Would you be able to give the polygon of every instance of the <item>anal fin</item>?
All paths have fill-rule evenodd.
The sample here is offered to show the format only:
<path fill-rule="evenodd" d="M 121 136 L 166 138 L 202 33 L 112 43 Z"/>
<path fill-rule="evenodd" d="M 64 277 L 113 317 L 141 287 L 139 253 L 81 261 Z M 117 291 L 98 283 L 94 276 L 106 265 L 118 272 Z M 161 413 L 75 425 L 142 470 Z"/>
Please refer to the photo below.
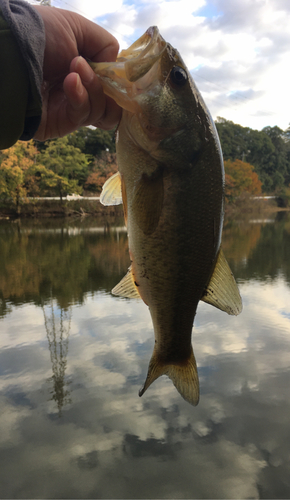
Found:
<path fill-rule="evenodd" d="M 123 297 L 128 298 L 136 298 L 140 299 L 141 298 L 138 292 L 137 286 L 135 284 L 131 266 L 130 266 L 127 273 L 117 285 L 113 288 L 111 293 L 114 295 Z"/>
<path fill-rule="evenodd" d="M 210 304 L 231 315 L 237 315 L 241 313 L 242 309 L 242 300 L 236 283 L 233 275 L 226 260 L 222 250 L 220 248 L 215 267 L 208 286 L 201 300 Z"/>

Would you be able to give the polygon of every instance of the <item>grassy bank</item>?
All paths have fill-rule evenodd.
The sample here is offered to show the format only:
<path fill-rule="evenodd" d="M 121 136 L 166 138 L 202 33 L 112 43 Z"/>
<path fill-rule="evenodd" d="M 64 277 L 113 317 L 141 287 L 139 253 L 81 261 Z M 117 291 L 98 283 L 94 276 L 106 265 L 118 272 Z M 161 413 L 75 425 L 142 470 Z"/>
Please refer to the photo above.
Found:
<path fill-rule="evenodd" d="M 240 197 L 231 203 L 226 203 L 225 208 L 225 212 L 226 216 L 234 218 L 238 216 L 248 215 L 252 214 L 271 213 L 286 210 L 284 211 L 290 210 L 290 208 L 284 208 L 278 207 L 277 200 L 275 199 L 256 199 L 247 195 Z"/>
<path fill-rule="evenodd" d="M 66 217 L 92 215 L 107 215 L 111 216 L 120 215 L 123 213 L 123 209 L 122 205 L 116 206 L 105 207 L 97 200 L 93 200 L 91 201 L 87 199 L 69 200 L 71 201 L 63 200 L 62 202 L 59 200 L 44 200 L 36 199 L 34 200 L 21 203 L 18 207 L 12 202 L 8 203 L 0 202 L 0 218 L 5 218 L 30 217 L 34 218 L 51 217 Z"/>
<path fill-rule="evenodd" d="M 123 214 L 123 209 L 122 205 L 116 206 L 105 207 L 97 200 L 82 199 L 72 200 L 63 200 L 62 202 L 59 200 L 36 199 L 23 202 L 17 207 L 13 202 L 0 202 L 0 218 L 15 218 L 19 217 L 24 218 L 65 217 L 90 215 L 95 216 L 103 215 L 110 216 L 118 216 Z M 264 200 L 248 197 L 241 197 L 231 204 L 226 203 L 225 210 L 226 216 L 234 218 L 238 216 L 250 214 L 257 214 L 269 212 L 275 212 L 285 210 L 290 210 L 290 208 L 284 208 L 278 207 L 276 199 Z"/>

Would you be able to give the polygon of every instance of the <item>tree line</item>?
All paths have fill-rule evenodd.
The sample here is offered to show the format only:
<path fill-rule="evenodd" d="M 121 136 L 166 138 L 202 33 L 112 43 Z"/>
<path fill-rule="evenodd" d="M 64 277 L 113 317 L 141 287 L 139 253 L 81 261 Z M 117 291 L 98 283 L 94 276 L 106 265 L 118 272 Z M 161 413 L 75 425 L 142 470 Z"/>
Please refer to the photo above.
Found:
<path fill-rule="evenodd" d="M 265 127 L 260 131 L 239 125 L 219 117 L 216 122 L 216 126 L 218 131 L 222 147 L 225 164 L 225 173 L 230 175 L 229 166 L 232 164 L 226 162 L 242 162 L 252 166 L 252 171 L 256 173 L 261 184 L 261 189 L 264 194 L 283 194 L 289 188 L 290 178 L 290 126 L 284 131 L 277 126 L 271 127 L 269 126 Z M 239 164 L 242 170 L 245 167 L 241 164 Z"/>
<path fill-rule="evenodd" d="M 68 194 L 100 193 L 102 186 L 107 178 L 117 171 L 117 164 L 115 146 L 115 132 L 85 127 L 64 137 L 42 143 L 35 141 L 23 142 L 19 141 L 9 149 L 0 152 L 0 200 L 13 200 L 16 206 L 28 197 L 51 196 L 59 196 L 61 199 Z M 219 117 L 216 122 L 224 157 L 226 180 L 226 198 L 229 203 L 245 192 L 252 194 L 269 193 L 281 194 L 289 187 L 290 179 L 290 126 L 285 132 L 278 127 L 265 127 L 261 132 L 237 124 Z"/>
<path fill-rule="evenodd" d="M 47 141 L 42 143 L 32 140 L 28 142 L 18 141 L 15 145 L 8 149 L 0 152 L 0 199 L 12 199 L 17 206 L 28 197 L 55 196 L 62 198 L 68 194 L 82 194 L 86 191 L 99 193 L 104 182 L 108 177 L 117 171 L 114 132 L 110 132 L 99 129 L 92 129 L 88 127 L 84 127 L 79 130 L 62 138 Z"/>
<path fill-rule="evenodd" d="M 35 231 L 30 223 L 3 225 L 0 234 L 0 245 L 2 258 L 0 260 L 0 318 L 6 315 L 13 305 L 19 305 L 30 301 L 40 306 L 56 298 L 59 308 L 66 308 L 71 304 L 82 304 L 88 293 L 93 294 L 101 290 L 110 291 L 126 272 L 129 265 L 128 239 L 125 231 L 117 234 L 112 231 L 104 232 L 82 232 L 69 236 L 68 230 L 71 226 L 67 223 L 50 220 L 44 226 L 50 230 L 42 232 Z M 233 272 L 242 279 L 248 280 L 255 276 L 261 283 L 276 280 L 282 273 L 290 287 L 290 261 L 289 257 L 290 239 L 290 217 L 285 217 L 276 224 L 235 224 L 230 220 L 225 221 L 223 236 L 223 248 Z M 79 226 L 91 228 L 91 221 L 83 220 Z M 62 231 L 57 231 L 60 226 Z"/>

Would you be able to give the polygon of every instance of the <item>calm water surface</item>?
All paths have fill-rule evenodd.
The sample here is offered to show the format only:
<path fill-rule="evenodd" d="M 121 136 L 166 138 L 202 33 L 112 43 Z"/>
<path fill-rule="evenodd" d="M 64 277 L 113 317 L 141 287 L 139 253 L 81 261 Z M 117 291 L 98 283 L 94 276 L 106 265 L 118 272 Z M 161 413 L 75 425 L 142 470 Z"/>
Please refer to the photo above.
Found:
<path fill-rule="evenodd" d="M 154 341 L 151 320 L 148 309 L 142 302 L 113 297 L 109 291 L 124 275 L 128 266 L 127 236 L 122 222 L 89 220 L 0 222 L 0 498 L 290 498 L 290 215 L 278 215 L 276 219 L 226 223 L 224 233 L 223 248 L 240 286 L 244 309 L 239 317 L 231 317 L 204 303 L 200 303 L 193 332 L 193 344 L 200 377 L 201 397 L 198 407 L 192 407 L 181 398 L 169 379 L 162 377 L 152 385 L 141 399 L 137 392 L 145 379 Z"/>

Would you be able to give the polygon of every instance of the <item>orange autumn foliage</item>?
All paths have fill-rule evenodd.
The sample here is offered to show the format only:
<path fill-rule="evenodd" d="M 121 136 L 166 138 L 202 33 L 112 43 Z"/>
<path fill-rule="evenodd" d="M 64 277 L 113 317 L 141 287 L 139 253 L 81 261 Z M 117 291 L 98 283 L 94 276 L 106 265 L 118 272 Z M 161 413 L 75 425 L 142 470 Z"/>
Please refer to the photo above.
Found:
<path fill-rule="evenodd" d="M 29 175 L 30 171 L 34 164 L 37 151 L 32 142 L 26 142 L 18 141 L 15 145 L 8 149 L 1 151 L 0 164 L 0 195 L 11 197 L 18 205 L 21 197 L 25 197 L 27 194 L 27 189 L 25 182 Z"/>
<path fill-rule="evenodd" d="M 93 168 L 86 181 L 84 186 L 87 190 L 95 192 L 101 192 L 102 187 L 106 180 L 115 173 L 116 173 L 118 169 L 116 157 L 116 154 L 105 151 L 103 151 L 100 156 L 96 158 Z"/>
<path fill-rule="evenodd" d="M 261 194 L 262 190 L 262 184 L 257 174 L 254 170 L 254 166 L 250 164 L 237 159 L 233 161 L 231 160 L 227 160 L 224 162 L 225 170 L 225 194 L 226 200 L 230 202 L 245 192 L 253 195 L 257 195 Z"/>

